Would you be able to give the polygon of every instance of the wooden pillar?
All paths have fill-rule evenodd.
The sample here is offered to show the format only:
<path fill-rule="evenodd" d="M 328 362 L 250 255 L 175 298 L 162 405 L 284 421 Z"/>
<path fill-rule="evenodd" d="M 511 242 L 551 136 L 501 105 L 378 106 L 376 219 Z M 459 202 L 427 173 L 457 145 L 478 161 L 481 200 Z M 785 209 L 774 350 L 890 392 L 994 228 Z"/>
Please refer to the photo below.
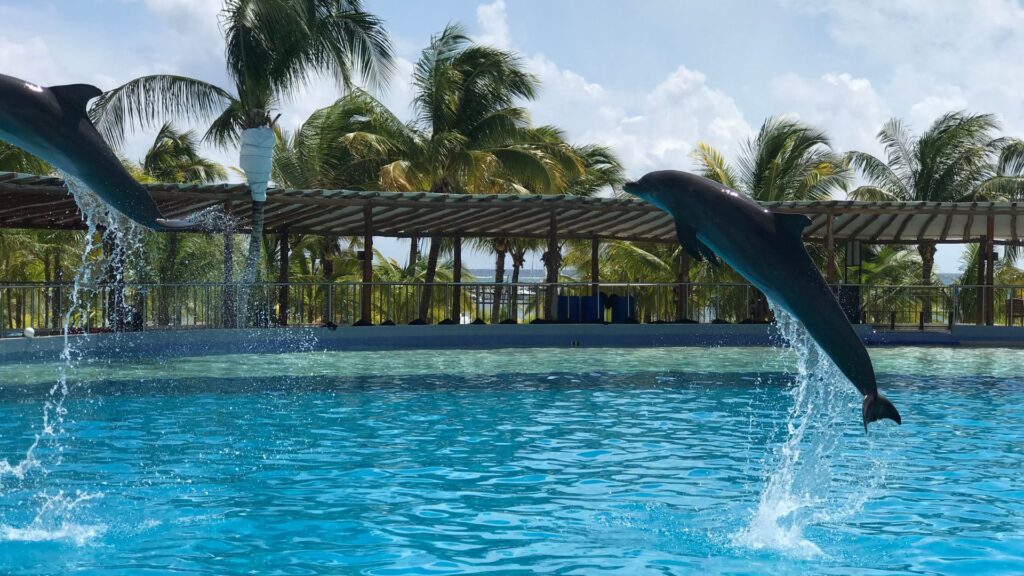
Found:
<path fill-rule="evenodd" d="M 557 321 L 557 287 L 561 257 L 559 250 L 557 232 L 557 216 L 553 210 L 550 215 L 550 221 L 547 248 L 544 257 L 546 269 L 545 306 L 546 320 Z"/>
<path fill-rule="evenodd" d="M 834 262 L 835 256 L 835 249 L 833 233 L 833 215 L 830 211 L 827 216 L 826 227 L 826 263 L 825 261 L 826 272 L 825 276 L 827 284 L 831 286 L 836 283 Z"/>
<path fill-rule="evenodd" d="M 373 258 L 373 229 L 372 206 L 366 205 L 363 212 L 364 218 L 364 256 L 362 262 L 362 281 L 360 305 L 360 324 L 371 324 L 372 306 Z"/>
<path fill-rule="evenodd" d="M 985 302 L 986 298 L 984 286 L 987 275 L 986 270 L 987 259 L 985 256 L 985 251 L 988 244 L 988 240 L 986 236 L 982 236 L 979 243 L 978 256 L 978 264 L 976 284 L 980 287 L 976 289 L 975 316 L 975 321 L 976 325 L 980 325 L 984 324 L 985 318 Z"/>
<path fill-rule="evenodd" d="M 676 282 L 676 321 L 680 322 L 688 319 L 688 310 L 690 291 L 690 285 L 689 274 L 691 262 L 689 254 L 680 246 L 678 252 L 679 258 Z"/>
<path fill-rule="evenodd" d="M 600 273 L 599 268 L 599 252 L 600 242 L 599 238 L 594 237 L 591 242 L 591 295 L 596 298 L 599 294 Z"/>
<path fill-rule="evenodd" d="M 453 243 L 453 280 L 451 318 L 456 324 L 461 324 L 462 308 L 461 303 L 462 289 L 461 291 L 462 271 L 462 238 L 457 236 L 452 239 Z"/>
<path fill-rule="evenodd" d="M 279 285 L 278 296 L 278 324 L 282 326 L 287 326 L 288 322 L 289 292 L 289 257 L 290 247 L 289 238 L 286 228 L 279 233 L 279 268 L 278 281 Z"/>
<path fill-rule="evenodd" d="M 994 216 L 987 216 L 987 226 L 986 230 L 987 238 L 987 242 L 984 247 L 984 253 L 986 262 L 985 287 L 985 323 L 990 326 L 994 324 L 994 268 L 995 264 L 994 253 Z"/>

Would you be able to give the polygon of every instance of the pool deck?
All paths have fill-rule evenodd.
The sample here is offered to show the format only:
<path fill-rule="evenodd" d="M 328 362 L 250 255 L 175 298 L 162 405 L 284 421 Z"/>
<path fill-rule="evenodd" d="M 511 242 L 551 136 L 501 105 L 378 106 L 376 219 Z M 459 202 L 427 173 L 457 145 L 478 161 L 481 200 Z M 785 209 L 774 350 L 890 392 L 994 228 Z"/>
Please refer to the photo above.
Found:
<path fill-rule="evenodd" d="M 322 328 L 285 328 L 238 330 L 168 330 L 70 337 L 77 351 L 93 357 L 114 358 L 156 358 L 221 354 L 314 351 L 415 349 L 479 349 L 553 347 L 578 347 L 771 346 L 779 342 L 769 325 L 660 324 L 626 325 L 536 324 L 532 325 L 460 325 L 345 327 L 334 330 Z M 951 331 L 876 331 L 869 326 L 855 326 L 867 346 L 923 346 L 1024 347 L 1024 327 L 957 326 Z M 63 347 L 63 337 L 11 338 L 0 340 L 0 362 L 24 362 L 56 360 Z"/>

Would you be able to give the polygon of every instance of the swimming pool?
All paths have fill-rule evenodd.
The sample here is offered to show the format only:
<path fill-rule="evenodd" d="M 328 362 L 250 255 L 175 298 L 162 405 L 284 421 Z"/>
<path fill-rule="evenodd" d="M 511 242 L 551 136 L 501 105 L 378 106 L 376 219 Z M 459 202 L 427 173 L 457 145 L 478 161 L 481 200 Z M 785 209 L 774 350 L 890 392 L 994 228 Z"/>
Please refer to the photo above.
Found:
<path fill-rule="evenodd" d="M 805 375 L 789 373 L 795 354 L 756 348 L 666 348 L 658 349 L 525 349 L 494 351 L 321 352 L 200 357 L 131 365 L 97 361 L 74 368 L 59 441 L 45 438 L 31 455 L 40 465 L 15 469 L 40 429 L 42 405 L 55 381 L 55 364 L 0 366 L 0 458 L 9 464 L 0 474 L 0 573 L 163 574 L 426 574 L 542 572 L 568 574 L 794 573 L 914 572 L 951 574 L 1006 573 L 1024 568 L 1024 351 L 988 349 L 892 348 L 871 350 L 883 389 L 904 414 L 904 426 L 874 425 L 866 436 L 859 424 L 859 398 L 850 383 L 828 386 L 829 375 L 804 362 Z"/>

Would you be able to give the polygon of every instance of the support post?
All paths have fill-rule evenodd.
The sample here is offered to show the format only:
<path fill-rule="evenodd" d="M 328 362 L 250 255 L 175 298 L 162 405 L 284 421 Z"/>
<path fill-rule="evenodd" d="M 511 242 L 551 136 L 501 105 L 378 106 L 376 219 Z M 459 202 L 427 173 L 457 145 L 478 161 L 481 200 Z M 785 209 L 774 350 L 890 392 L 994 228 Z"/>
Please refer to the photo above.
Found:
<path fill-rule="evenodd" d="M 461 324 L 462 308 L 461 303 L 462 289 L 461 291 L 462 273 L 462 237 L 456 236 L 452 239 L 453 243 L 453 280 L 451 318 L 454 323 Z"/>
<path fill-rule="evenodd" d="M 372 324 L 371 314 L 372 310 L 373 254 L 373 223 L 372 206 L 366 205 L 363 210 L 364 220 L 364 257 L 362 261 L 362 280 L 360 306 L 360 316 L 359 323 L 366 325 Z"/>
<path fill-rule="evenodd" d="M 985 324 L 991 326 L 994 324 L 994 270 L 995 263 L 994 254 L 994 216 L 987 216 L 987 225 L 986 230 L 987 238 L 987 242 L 984 247 L 984 255 L 987 262 L 986 266 L 985 285 Z"/>
<path fill-rule="evenodd" d="M 279 268 L 278 281 L 279 285 L 278 296 L 278 324 L 281 326 L 287 326 L 288 322 L 289 293 L 289 256 L 290 248 L 289 237 L 286 229 L 283 229 L 279 234 Z"/>
<path fill-rule="evenodd" d="M 561 257 L 559 250 L 557 235 L 557 216 L 553 210 L 550 215 L 550 221 L 547 248 L 543 258 L 546 268 L 545 311 L 547 321 L 557 321 L 557 287 Z"/>
<path fill-rule="evenodd" d="M 984 286 L 985 286 L 987 258 L 985 252 L 988 242 L 987 236 L 982 236 L 979 245 L 978 263 L 977 278 L 976 282 L 979 288 L 976 289 L 975 312 L 975 325 L 983 325 L 985 320 L 985 302 L 986 298 Z"/>
<path fill-rule="evenodd" d="M 688 319 L 688 310 L 690 291 L 690 284 L 689 275 L 691 262 L 689 254 L 680 246 L 678 252 L 678 267 L 676 281 L 676 321 L 681 322 Z"/>
<path fill-rule="evenodd" d="M 600 271 L 599 268 L 599 253 L 600 241 L 598 237 L 593 237 L 591 243 L 591 296 L 595 298 L 599 296 Z"/>
<path fill-rule="evenodd" d="M 826 270 L 826 281 L 829 286 L 833 286 L 836 282 L 834 261 L 835 257 L 835 249 L 833 233 L 833 215 L 830 211 L 827 216 L 826 227 L 826 260 L 825 264 Z"/>

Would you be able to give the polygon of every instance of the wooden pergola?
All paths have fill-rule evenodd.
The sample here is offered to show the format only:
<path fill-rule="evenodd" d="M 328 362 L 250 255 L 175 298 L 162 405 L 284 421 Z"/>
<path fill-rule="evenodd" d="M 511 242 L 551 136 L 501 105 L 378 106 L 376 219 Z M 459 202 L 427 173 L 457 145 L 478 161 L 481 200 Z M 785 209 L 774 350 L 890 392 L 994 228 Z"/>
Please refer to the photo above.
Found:
<path fill-rule="evenodd" d="M 557 253 L 559 239 L 591 240 L 594 256 L 601 240 L 676 243 L 675 227 L 671 217 L 654 206 L 632 198 L 593 198 L 541 195 L 478 195 L 308 189 L 276 189 L 268 191 L 264 222 L 266 234 L 308 234 L 363 237 L 367 253 L 372 254 L 372 237 L 423 238 L 445 237 L 454 238 L 508 237 L 546 239 L 549 253 Z M 1022 244 L 1024 232 L 1024 203 L 861 202 L 832 200 L 826 201 L 763 203 L 767 210 L 808 215 L 813 222 L 804 230 L 805 241 L 822 243 L 831 255 L 837 242 L 856 240 L 872 244 L 980 243 L 985 247 L 979 284 L 992 285 L 994 244 Z M 0 228 L 85 229 L 85 222 L 61 178 L 0 172 Z M 219 208 L 234 219 L 236 232 L 245 232 L 250 228 L 249 191 L 245 184 L 189 185 L 149 183 L 146 188 L 167 218 L 180 218 L 203 210 Z M 461 242 L 455 241 L 456 282 L 460 279 Z M 372 283 L 372 266 L 368 257 L 364 262 L 363 282 Z M 826 274 L 830 283 L 835 280 L 831 266 Z M 592 274 L 596 287 L 597 269 L 595 257 Z M 557 268 L 548 274 L 557 280 Z"/>

